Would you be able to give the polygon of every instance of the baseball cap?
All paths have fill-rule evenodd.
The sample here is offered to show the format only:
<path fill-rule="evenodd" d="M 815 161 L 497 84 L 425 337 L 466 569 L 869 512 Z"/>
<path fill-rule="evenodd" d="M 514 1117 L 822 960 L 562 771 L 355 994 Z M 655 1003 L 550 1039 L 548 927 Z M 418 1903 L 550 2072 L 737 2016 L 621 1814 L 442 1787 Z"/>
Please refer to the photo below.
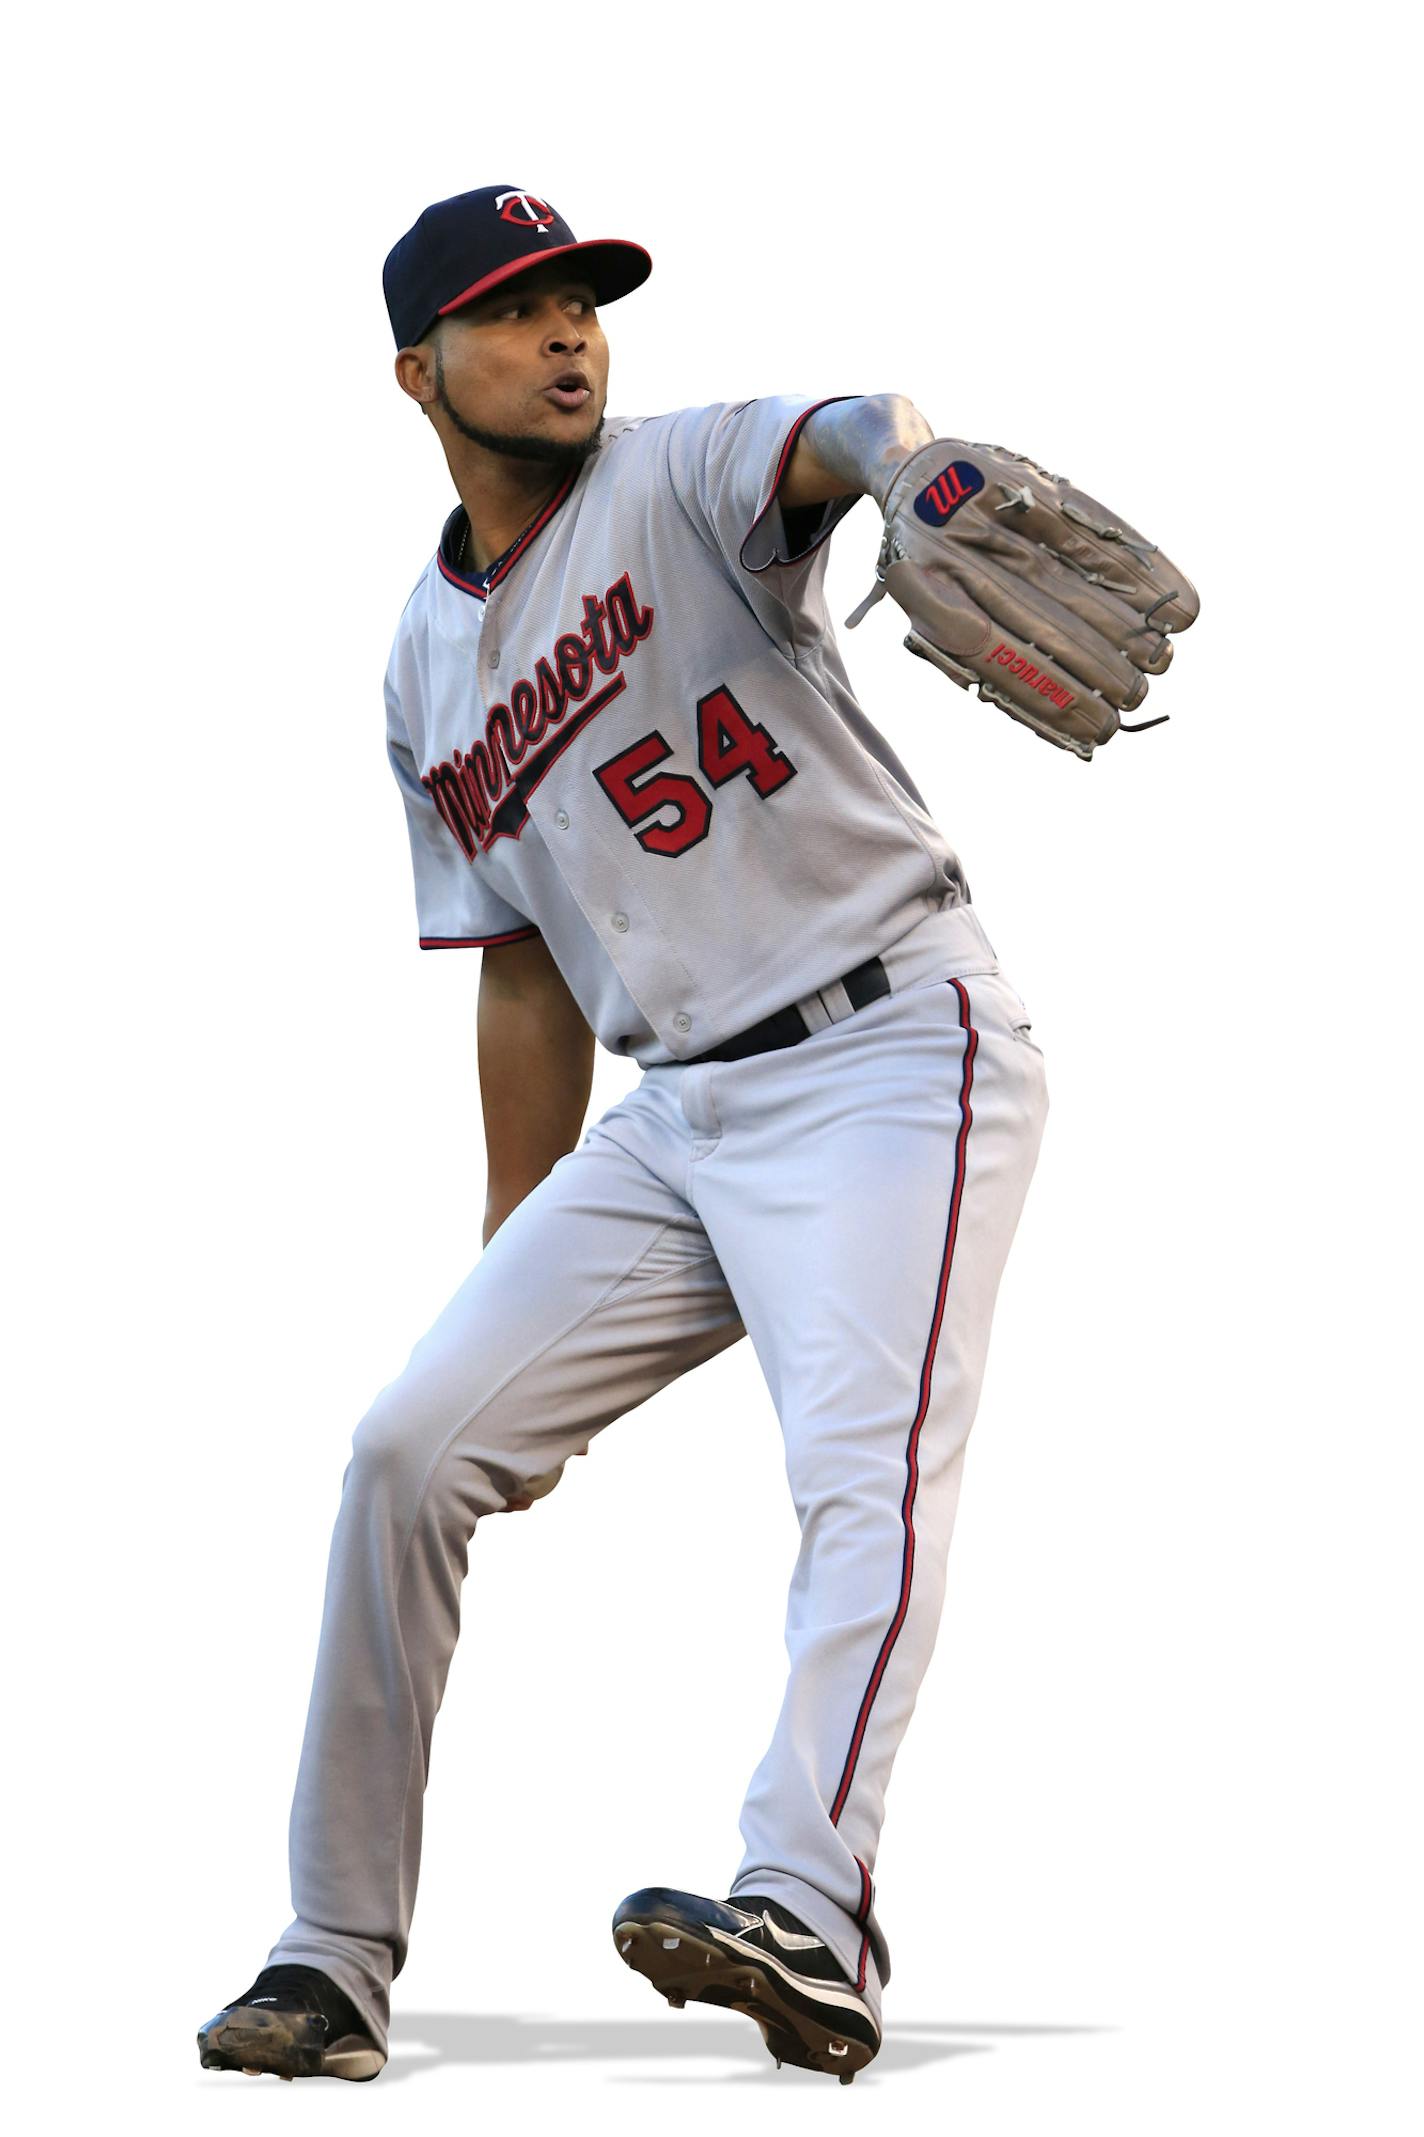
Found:
<path fill-rule="evenodd" d="M 540 196 L 509 186 L 490 186 L 451 197 L 427 207 L 386 257 L 382 276 L 386 303 L 398 350 L 416 344 L 439 317 L 454 311 L 510 278 L 553 257 L 577 255 L 580 270 L 592 284 L 597 303 L 608 303 L 638 287 L 652 271 L 651 257 L 641 246 L 620 239 L 577 242 L 567 222 Z"/>

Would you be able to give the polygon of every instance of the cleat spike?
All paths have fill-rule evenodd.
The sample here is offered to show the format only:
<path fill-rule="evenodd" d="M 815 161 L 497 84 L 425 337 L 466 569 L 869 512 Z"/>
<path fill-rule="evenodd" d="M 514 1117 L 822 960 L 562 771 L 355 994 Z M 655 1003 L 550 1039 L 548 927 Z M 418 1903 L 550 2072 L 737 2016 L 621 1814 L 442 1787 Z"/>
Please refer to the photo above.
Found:
<path fill-rule="evenodd" d="M 620 1940 L 620 1952 L 625 1955 L 632 1946 L 633 1940 L 630 1935 L 630 1937 Z"/>
<path fill-rule="evenodd" d="M 662 1948 L 666 1950 L 675 1950 L 679 1948 L 681 1940 L 679 1936 L 673 1936 L 662 1938 Z"/>
<path fill-rule="evenodd" d="M 841 2073 L 839 2079 L 840 2084 L 845 2085 L 852 2084 L 855 2073 L 851 2072 Z"/>
<path fill-rule="evenodd" d="M 685 2007 L 685 1999 L 683 1996 L 669 1993 L 666 1999 L 670 2007 L 680 2009 Z"/>
<path fill-rule="evenodd" d="M 844 2057 L 847 2053 L 847 2043 L 843 2040 L 833 2040 L 829 2044 L 829 2054 L 838 2057 Z"/>

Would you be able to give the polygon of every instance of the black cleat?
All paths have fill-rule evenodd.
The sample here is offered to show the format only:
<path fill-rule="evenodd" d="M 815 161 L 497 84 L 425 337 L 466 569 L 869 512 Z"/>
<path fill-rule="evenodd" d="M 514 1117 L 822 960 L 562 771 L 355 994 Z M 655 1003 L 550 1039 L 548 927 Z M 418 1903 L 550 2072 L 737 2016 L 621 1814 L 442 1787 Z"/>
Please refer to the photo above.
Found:
<path fill-rule="evenodd" d="M 692 2000 L 740 2010 L 754 2019 L 775 2062 L 835 2074 L 846 2084 L 873 2059 L 881 2044 L 881 2030 L 867 2003 L 824 1942 L 776 1901 L 751 1894 L 720 1902 L 670 1888 L 653 1887 L 637 1891 L 621 1902 L 612 1920 L 615 1943 L 626 1964 L 647 1977 L 674 2008 Z"/>
<path fill-rule="evenodd" d="M 377 2076 L 387 2061 L 355 2005 L 326 1974 L 305 1965 L 279 1964 L 263 1969 L 252 1986 L 205 2024 L 196 2035 L 203 2068 L 239 2070 L 252 2075 L 271 2073 L 285 2079 L 318 2075 L 363 2082 Z"/>

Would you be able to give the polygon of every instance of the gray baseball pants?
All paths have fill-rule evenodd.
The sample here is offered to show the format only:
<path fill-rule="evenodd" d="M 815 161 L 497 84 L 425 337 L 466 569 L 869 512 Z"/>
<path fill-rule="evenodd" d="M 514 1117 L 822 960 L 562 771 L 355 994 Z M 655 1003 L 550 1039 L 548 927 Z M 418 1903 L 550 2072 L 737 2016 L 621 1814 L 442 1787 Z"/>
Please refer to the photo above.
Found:
<path fill-rule="evenodd" d="M 387 2048 L 390 1984 L 407 1958 L 432 1736 L 457 1638 L 469 1546 L 478 1524 L 669 1382 L 749 1333 L 778 1415 L 801 1537 L 785 1620 L 790 1670 L 778 1724 L 740 1812 L 745 1851 L 727 1891 L 775 1897 L 826 1941 L 877 2014 L 891 1967 L 873 1882 L 885 1791 L 936 1638 L 967 1437 L 974 1419 L 997 1289 L 1038 1153 L 1048 1103 L 1043 1065 L 1024 1006 L 990 954 L 844 1013 L 796 1046 L 733 1062 L 651 1066 L 503 1223 L 464 1282 L 356 1427 L 334 1530 L 314 1678 L 290 1821 L 293 1919 L 268 1958 L 319 1966 L 347 1992 Z M 651 1865 L 648 1882 L 677 1882 L 664 1865 Z"/>

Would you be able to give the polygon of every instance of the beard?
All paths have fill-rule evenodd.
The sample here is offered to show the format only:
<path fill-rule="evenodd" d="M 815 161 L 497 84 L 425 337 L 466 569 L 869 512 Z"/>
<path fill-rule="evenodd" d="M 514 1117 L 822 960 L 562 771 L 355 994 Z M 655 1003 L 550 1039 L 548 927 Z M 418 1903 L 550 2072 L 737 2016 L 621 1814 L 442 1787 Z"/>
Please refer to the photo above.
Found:
<path fill-rule="evenodd" d="M 512 458 L 549 464 L 563 471 L 579 467 L 598 449 L 604 422 L 602 414 L 587 439 L 566 441 L 534 434 L 493 432 L 475 425 L 456 410 L 446 391 L 442 355 L 438 344 L 435 353 L 435 380 L 437 401 L 452 424 L 461 435 L 490 451 Z"/>

